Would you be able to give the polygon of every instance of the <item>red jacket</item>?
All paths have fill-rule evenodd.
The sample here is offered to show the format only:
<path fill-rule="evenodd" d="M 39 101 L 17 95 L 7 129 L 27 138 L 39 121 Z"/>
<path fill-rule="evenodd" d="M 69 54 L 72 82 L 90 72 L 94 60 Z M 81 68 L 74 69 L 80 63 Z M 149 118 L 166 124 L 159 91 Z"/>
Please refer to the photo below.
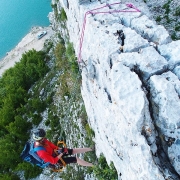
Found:
<path fill-rule="evenodd" d="M 43 144 L 44 142 L 44 146 L 43 146 L 46 150 L 47 151 L 43 150 L 40 150 L 37 152 L 38 156 L 44 160 L 44 162 L 50 162 L 52 164 L 56 164 L 59 159 L 57 158 L 59 157 L 53 157 L 52 155 L 54 151 L 54 149 L 55 149 L 59 148 L 51 142 L 46 139 L 44 139 Z M 35 147 L 37 147 L 36 145 L 35 143 Z"/>

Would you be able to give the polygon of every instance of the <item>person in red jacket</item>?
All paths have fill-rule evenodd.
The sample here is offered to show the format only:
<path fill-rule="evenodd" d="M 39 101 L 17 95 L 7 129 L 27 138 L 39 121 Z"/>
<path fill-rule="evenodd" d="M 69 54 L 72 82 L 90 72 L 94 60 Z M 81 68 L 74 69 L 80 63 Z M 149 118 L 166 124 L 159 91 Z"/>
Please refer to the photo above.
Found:
<path fill-rule="evenodd" d="M 85 161 L 76 157 L 70 156 L 78 153 L 82 153 L 86 152 L 91 151 L 93 150 L 90 148 L 78 148 L 72 149 L 64 148 L 60 148 L 45 138 L 46 134 L 47 133 L 43 130 L 45 129 L 38 129 L 33 132 L 33 139 L 35 140 L 34 147 L 41 146 L 42 146 L 47 150 L 39 150 L 37 153 L 40 158 L 44 160 L 44 162 L 48 162 L 53 165 L 57 164 L 58 162 L 60 165 L 64 165 L 63 164 L 60 159 L 62 158 L 65 163 L 68 164 L 73 163 L 77 163 L 82 166 L 87 166 L 92 167 L 93 165 L 94 164 Z M 55 151 L 57 151 L 58 149 L 59 155 L 56 155 Z"/>

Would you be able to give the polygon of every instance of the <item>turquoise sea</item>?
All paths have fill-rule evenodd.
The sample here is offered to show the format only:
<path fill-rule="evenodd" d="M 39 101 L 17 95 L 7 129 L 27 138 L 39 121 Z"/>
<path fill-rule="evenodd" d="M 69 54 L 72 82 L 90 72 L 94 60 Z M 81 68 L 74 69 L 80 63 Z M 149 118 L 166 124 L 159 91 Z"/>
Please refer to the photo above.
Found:
<path fill-rule="evenodd" d="M 0 60 L 5 56 L 7 52 L 13 49 L 30 30 L 32 26 L 49 26 L 49 24 L 48 13 L 52 11 L 51 4 L 51 0 L 0 0 Z"/>

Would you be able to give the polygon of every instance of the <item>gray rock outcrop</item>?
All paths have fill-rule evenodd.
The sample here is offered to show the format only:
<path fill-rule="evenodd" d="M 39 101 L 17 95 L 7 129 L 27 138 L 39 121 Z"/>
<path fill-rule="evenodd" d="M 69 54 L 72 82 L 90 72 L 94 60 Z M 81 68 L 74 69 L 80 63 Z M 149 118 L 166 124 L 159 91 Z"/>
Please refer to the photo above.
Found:
<path fill-rule="evenodd" d="M 85 1 L 80 3 L 76 0 L 67 1 L 61 0 L 58 6 L 61 10 L 62 6 L 66 12 L 67 20 L 66 24 L 70 38 L 74 45 L 77 57 L 80 57 L 79 63 L 83 62 L 87 65 L 82 70 L 82 94 L 89 119 L 88 121 L 95 133 L 96 152 L 98 156 L 103 153 L 109 164 L 112 160 L 119 174 L 119 179 L 126 180 L 147 180 L 180 179 L 180 110 L 180 83 L 178 78 L 180 78 L 180 70 L 179 65 L 180 57 L 179 53 L 180 45 L 180 41 L 172 41 L 166 29 L 152 20 L 150 20 L 144 10 L 147 8 L 143 1 L 133 2 L 133 7 L 137 7 L 140 12 L 126 5 L 124 0 L 122 4 L 110 5 L 117 1 L 111 0 L 105 2 L 99 1 Z M 116 31 L 122 29 L 125 35 L 125 40 L 123 52 L 119 51 L 120 45 L 117 40 Z M 104 6 L 106 7 L 91 12 L 85 17 L 85 12 Z M 65 36 L 67 32 L 58 26 L 59 31 Z M 168 163 L 164 163 L 162 158 L 166 159 Z M 82 47 L 80 50 L 80 38 L 81 38 Z M 53 18 L 51 15 L 51 20 L 53 24 Z M 135 12 L 126 12 L 128 11 L 137 11 Z M 84 31 L 84 36 L 81 35 Z M 53 27 L 57 27 L 57 24 Z"/>

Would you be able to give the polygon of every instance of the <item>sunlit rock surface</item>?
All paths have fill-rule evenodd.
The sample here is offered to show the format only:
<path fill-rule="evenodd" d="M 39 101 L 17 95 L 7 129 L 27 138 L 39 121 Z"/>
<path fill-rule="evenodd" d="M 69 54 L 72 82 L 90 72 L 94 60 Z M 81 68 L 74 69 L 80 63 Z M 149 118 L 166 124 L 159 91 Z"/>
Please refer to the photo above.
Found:
<path fill-rule="evenodd" d="M 111 5 L 117 2 L 113 0 L 107 1 L 93 1 L 61 0 L 58 4 L 59 10 L 64 7 L 67 17 L 66 26 L 70 37 L 70 41 L 73 42 L 82 72 L 82 94 L 89 119 L 88 121 L 95 133 L 96 152 L 98 156 L 102 152 L 109 163 L 113 162 L 118 173 L 118 178 L 124 180 L 148 180 L 179 179 L 180 169 L 180 141 L 179 137 L 180 131 L 180 110 L 179 89 L 180 83 L 178 77 L 180 77 L 179 58 L 179 53 L 180 41 L 173 42 L 170 37 L 166 29 L 162 26 L 156 24 L 156 22 L 150 19 L 146 4 L 142 1 L 132 1 L 134 9 L 127 6 L 125 0 L 121 4 Z M 123 52 L 119 51 L 121 44 L 118 43 L 116 31 L 122 29 L 125 35 L 125 39 Z M 56 23 L 52 14 L 50 17 L 53 27 L 57 29 L 65 38 L 67 34 L 67 30 Z M 91 12 L 85 16 L 86 11 Z M 136 8 L 140 10 L 137 13 Z M 98 10 L 92 10 L 99 8 Z"/>

